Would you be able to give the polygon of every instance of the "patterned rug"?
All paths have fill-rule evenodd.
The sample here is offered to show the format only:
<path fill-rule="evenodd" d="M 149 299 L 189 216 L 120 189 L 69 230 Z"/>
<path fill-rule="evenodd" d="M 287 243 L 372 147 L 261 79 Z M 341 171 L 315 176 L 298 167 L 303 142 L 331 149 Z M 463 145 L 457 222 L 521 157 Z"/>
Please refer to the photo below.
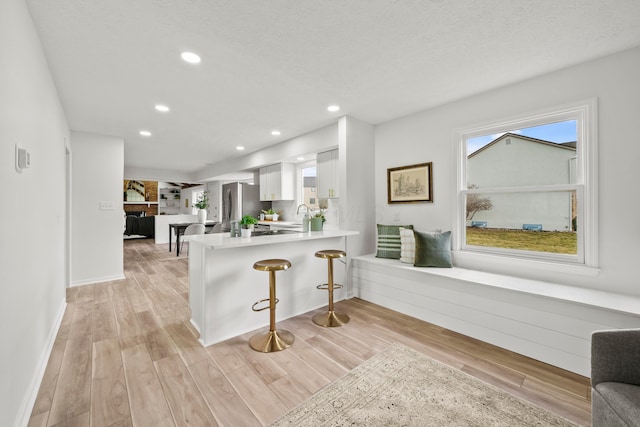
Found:
<path fill-rule="evenodd" d="M 506 427 L 529 426 L 576 426 L 576 424 L 559 417 L 466 374 L 445 365 L 400 344 L 395 344 L 388 349 L 363 363 L 341 378 L 327 386 L 275 422 L 272 426 L 434 426 L 502 426 Z"/>

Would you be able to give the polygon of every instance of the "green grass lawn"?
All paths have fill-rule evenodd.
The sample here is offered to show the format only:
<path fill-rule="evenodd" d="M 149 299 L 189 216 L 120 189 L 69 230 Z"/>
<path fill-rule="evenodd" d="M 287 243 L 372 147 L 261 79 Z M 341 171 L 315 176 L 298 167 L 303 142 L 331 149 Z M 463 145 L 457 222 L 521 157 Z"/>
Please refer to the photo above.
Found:
<path fill-rule="evenodd" d="M 571 232 L 526 231 L 521 230 L 487 229 L 467 227 L 466 231 L 467 235 L 466 240 L 468 245 L 514 249 L 553 253 L 570 254 L 576 255 L 577 251 L 577 233 Z"/>

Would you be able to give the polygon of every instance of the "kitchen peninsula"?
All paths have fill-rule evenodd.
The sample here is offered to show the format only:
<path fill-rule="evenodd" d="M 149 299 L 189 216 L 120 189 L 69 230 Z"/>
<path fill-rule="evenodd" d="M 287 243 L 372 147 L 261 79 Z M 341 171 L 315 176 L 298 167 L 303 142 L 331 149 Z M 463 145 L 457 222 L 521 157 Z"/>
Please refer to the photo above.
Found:
<path fill-rule="evenodd" d="M 268 275 L 252 268 L 256 261 L 273 258 L 284 258 L 292 263 L 291 269 L 277 273 L 277 321 L 283 320 L 327 305 L 327 291 L 316 290 L 316 285 L 327 282 L 327 261 L 314 256 L 316 251 L 327 249 L 343 249 L 349 255 L 348 236 L 355 236 L 359 232 L 342 230 L 324 230 L 326 231 L 256 236 L 248 238 L 237 237 L 231 238 L 229 233 L 209 234 L 185 237 L 189 240 L 189 301 L 192 314 L 191 323 L 199 331 L 201 344 L 207 346 L 267 325 L 269 321 L 268 314 L 253 312 L 251 308 L 255 302 L 269 297 Z M 336 283 L 346 284 L 346 270 L 351 256 L 347 256 L 345 263 L 334 262 L 334 278 Z M 335 301 L 345 299 L 347 287 L 335 291 Z"/>

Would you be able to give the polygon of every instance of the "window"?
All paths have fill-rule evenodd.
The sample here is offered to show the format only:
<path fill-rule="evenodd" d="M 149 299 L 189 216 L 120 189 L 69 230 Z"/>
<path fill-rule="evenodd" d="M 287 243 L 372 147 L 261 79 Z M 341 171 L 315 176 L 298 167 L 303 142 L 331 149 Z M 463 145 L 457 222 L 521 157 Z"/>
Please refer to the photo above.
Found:
<path fill-rule="evenodd" d="M 202 190 L 194 191 L 191 192 L 191 214 L 195 214 L 194 215 L 198 214 L 199 209 L 193 205 L 202 198 L 206 190 L 202 189 Z M 184 205 L 186 206 L 184 207 L 189 207 L 188 203 Z"/>
<path fill-rule="evenodd" d="M 496 256 L 504 260 L 508 258 L 536 259 L 595 267 L 597 263 L 597 185 L 595 116 L 596 102 L 592 101 L 556 109 L 531 116 L 459 131 L 457 149 L 457 220 L 454 229 L 454 249 L 463 255 L 472 253 Z"/>
<path fill-rule="evenodd" d="M 301 184 L 301 193 L 299 197 L 299 204 L 306 204 L 310 209 L 310 211 L 319 209 L 317 196 L 316 195 L 316 183 L 317 177 L 315 160 L 314 162 L 301 164 L 299 167 L 300 173 L 299 175 Z"/>

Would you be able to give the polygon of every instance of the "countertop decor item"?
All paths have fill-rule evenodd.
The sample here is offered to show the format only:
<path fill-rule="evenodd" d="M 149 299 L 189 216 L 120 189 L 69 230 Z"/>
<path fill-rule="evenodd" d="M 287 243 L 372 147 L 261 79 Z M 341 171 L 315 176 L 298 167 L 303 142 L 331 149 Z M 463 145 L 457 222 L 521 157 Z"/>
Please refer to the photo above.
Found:
<path fill-rule="evenodd" d="M 207 217 L 207 209 L 209 205 L 208 193 L 205 191 L 198 196 L 196 203 L 194 203 L 194 207 L 198 208 L 198 222 L 205 224 Z"/>
<path fill-rule="evenodd" d="M 311 231 L 322 231 L 323 229 L 324 216 L 321 214 L 316 214 L 315 216 L 311 218 L 310 223 L 310 227 Z"/>
<path fill-rule="evenodd" d="M 250 215 L 244 215 L 240 221 L 240 225 L 242 225 L 242 228 L 253 228 L 254 225 L 258 223 L 258 219 Z"/>
<path fill-rule="evenodd" d="M 207 209 L 209 206 L 208 192 L 204 190 L 198 197 L 196 202 L 193 206 L 199 209 Z"/>
<path fill-rule="evenodd" d="M 327 199 L 321 199 L 317 202 L 319 202 L 319 210 L 315 214 L 311 216 L 310 221 L 310 231 L 323 231 L 323 225 L 326 220 L 324 215 L 328 208 L 328 204 Z"/>
<path fill-rule="evenodd" d="M 254 217 L 250 215 L 244 215 L 241 220 L 240 223 L 241 227 L 241 237 L 251 237 L 251 233 L 254 227 L 258 222 L 257 218 Z"/>
<path fill-rule="evenodd" d="M 311 218 L 309 214 L 310 210 L 308 206 L 306 204 L 302 204 L 297 207 L 297 212 L 295 213 L 299 214 L 301 208 L 304 207 L 305 209 L 304 215 L 302 219 L 302 223 L 303 227 L 302 231 L 304 232 L 308 232 L 310 227 L 310 220 Z"/>
<path fill-rule="evenodd" d="M 279 217 L 279 214 L 271 208 L 267 210 L 262 210 L 262 214 L 264 215 L 264 220 L 271 221 L 277 221 Z"/>

